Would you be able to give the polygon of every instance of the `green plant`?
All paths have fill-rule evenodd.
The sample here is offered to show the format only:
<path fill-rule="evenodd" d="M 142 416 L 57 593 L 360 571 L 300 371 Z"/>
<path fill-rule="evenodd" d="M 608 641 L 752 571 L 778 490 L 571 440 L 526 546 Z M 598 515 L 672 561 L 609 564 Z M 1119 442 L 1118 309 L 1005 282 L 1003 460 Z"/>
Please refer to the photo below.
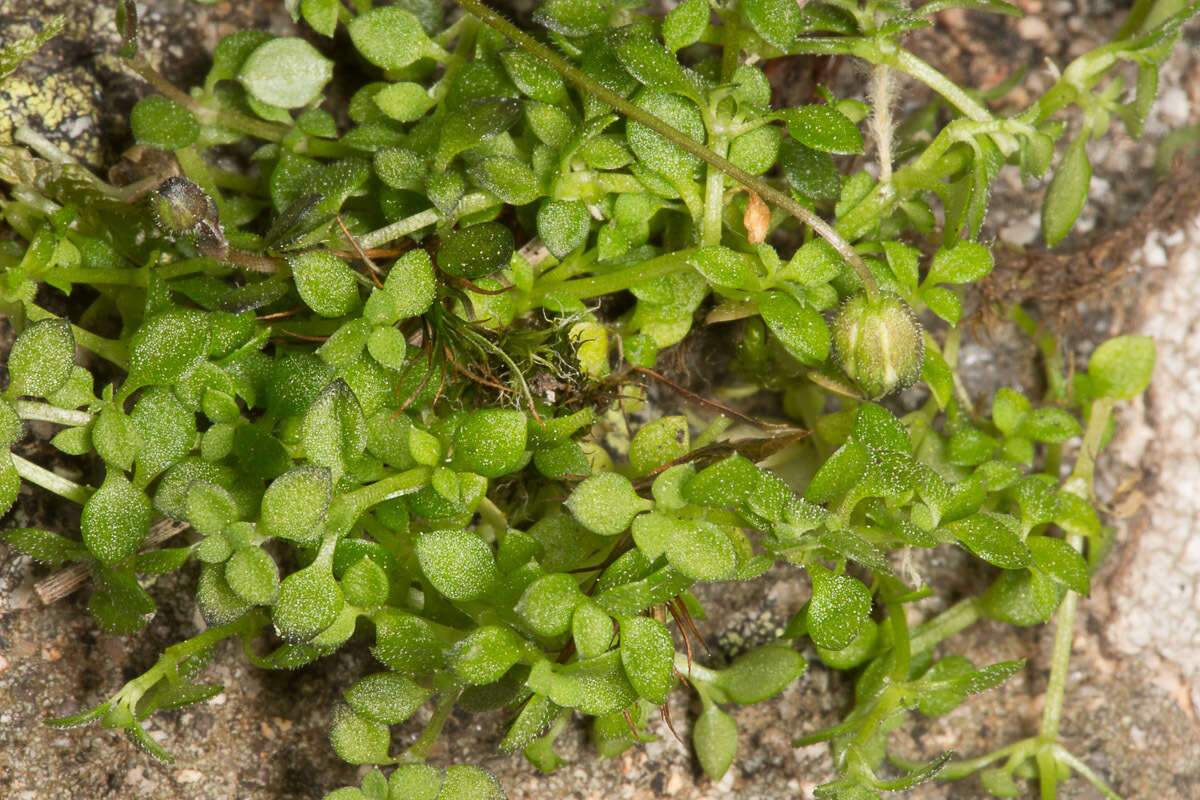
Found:
<path fill-rule="evenodd" d="M 548 0 L 535 14 L 545 33 L 524 33 L 475 0 L 447 26 L 438 3 L 304 0 L 289 7 L 325 38 L 340 28 L 380 79 L 354 89 L 346 110 L 327 107 L 335 63 L 304 39 L 243 30 L 220 41 L 206 82 L 188 94 L 167 83 L 138 51 L 134 3 L 122 0 L 119 14 L 129 66 L 159 90 L 131 111 L 136 141 L 172 153 L 180 171 L 116 187 L 89 174 L 28 129 L 0 153 L 3 219 L 18 237 L 0 244 L 0 308 L 17 330 L 0 417 L 7 446 L 23 438 L 23 419 L 58 423 L 57 449 L 105 464 L 100 486 L 80 486 L 4 449 L 0 506 L 11 507 L 22 479 L 83 505 L 81 540 L 38 529 L 6 529 L 6 542 L 48 564 L 86 563 L 96 584 L 89 606 L 105 631 L 136 633 L 156 608 L 142 580 L 198 562 L 197 602 L 209 625 L 101 705 L 55 723 L 117 727 L 158 758 L 171 758 L 140 724 L 154 711 L 204 701 L 220 688 L 195 682 L 216 641 L 236 637 L 263 668 L 296 668 L 365 638 L 382 669 L 350 685 L 330 731 L 333 748 L 350 763 L 398 765 L 330 798 L 502 797 L 495 780 L 473 765 L 437 770 L 424 763 L 453 708 L 513 710 L 502 746 L 548 771 L 561 763 L 553 745 L 576 710 L 592 717 L 597 750 L 609 757 L 646 738 L 646 722 L 682 678 L 704 707 L 691 732 L 702 768 L 718 779 L 736 756 L 736 721 L 721 705 L 760 703 L 806 671 L 795 644 L 808 638 L 829 667 L 857 670 L 855 704 L 842 723 L 797 741 L 831 741 L 839 775 L 819 795 L 855 799 L 976 771 L 994 795 L 1017 796 L 1017 777 L 1036 776 L 1047 799 L 1065 768 L 1112 792 L 1057 740 L 1076 605 L 1111 543 L 1092 503 L 1093 466 L 1111 431 L 1112 407 L 1146 388 L 1155 356 L 1150 340 L 1125 336 L 1100 345 L 1084 373 L 1064 370 L 1061 345 L 1018 308 L 1007 311 L 1042 349 L 1048 390 L 1039 402 L 1001 389 L 987 413 L 975 408 L 956 370 L 964 287 L 990 274 L 993 256 L 977 239 L 992 182 L 1005 164 L 1050 181 L 1041 219 L 1048 244 L 1066 236 L 1088 195 L 1087 145 L 1116 116 L 1137 136 L 1154 95 L 1158 67 L 1197 5 L 1139 0 L 1113 43 L 1075 59 L 1030 107 L 1005 117 L 903 48 L 905 35 L 948 7 L 1017 13 L 1004 2 L 891 3 L 686 0 L 661 21 L 642 15 L 639 0 Z M 959 655 L 933 660 L 933 647 L 984 616 L 1021 626 L 1044 623 L 1059 611 L 1044 721 L 1037 736 L 970 761 L 888 762 L 887 737 L 914 712 L 936 717 L 1020 670 L 1021 660 L 977 667 Z M 720 441 L 737 411 L 722 407 L 693 438 L 694 417 L 660 415 L 613 450 L 602 445 L 638 375 L 653 376 L 659 352 L 693 336 L 701 308 L 712 325 L 738 322 L 742 338 L 727 382 L 777 394 L 792 426 L 768 440 Z M 695 583 L 753 579 L 782 559 L 808 574 L 813 592 L 781 637 L 718 668 L 693 660 Z M 799 108 L 771 109 L 769 82 L 754 62 L 790 53 L 853 56 L 871 65 L 870 103 L 832 95 Z M 990 588 L 913 628 L 904 609 L 935 591 L 891 556 L 951 544 L 998 568 Z M 891 119 L 897 72 L 930 87 L 935 99 L 903 122 Z M 432 720 L 406 752 L 389 753 L 390 729 L 433 702 Z M 89 286 L 88 304 L 62 319 L 38 302 L 44 287 L 66 293 Z M 929 400 L 901 417 L 875 402 L 921 378 Z M 187 522 L 187 543 L 153 550 L 144 546 L 157 518 Z M 213 147 L 238 144 L 251 153 L 245 171 L 227 171 L 205 155 Z M 1051 171 L 1065 107 L 1076 107 L 1083 124 Z M 623 313 L 596 301 L 628 292 L 634 305 Z M 1120 63 L 1136 64 L 1136 87 L 1125 92 Z M 105 363 L 76 364 L 77 345 Z M 3 52 L 1 66 L 38 44 Z M 935 336 L 917 320 L 944 320 Z"/>

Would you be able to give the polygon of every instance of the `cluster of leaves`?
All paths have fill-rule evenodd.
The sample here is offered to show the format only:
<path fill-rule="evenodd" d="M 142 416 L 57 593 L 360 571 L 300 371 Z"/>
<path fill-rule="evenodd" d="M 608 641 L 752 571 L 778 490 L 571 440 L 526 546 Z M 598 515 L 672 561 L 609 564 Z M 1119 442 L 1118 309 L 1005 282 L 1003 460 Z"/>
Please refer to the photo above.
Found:
<path fill-rule="evenodd" d="M 437 770 L 423 763 L 451 710 L 512 709 L 502 747 L 549 771 L 562 762 L 553 744 L 576 711 L 592 717 L 597 750 L 609 757 L 646 738 L 648 721 L 682 679 L 702 704 L 691 734 L 703 770 L 720 779 L 737 753 L 737 723 L 720 705 L 762 702 L 804 673 L 803 642 L 832 668 L 858 670 L 854 708 L 840 724 L 799 741 L 832 741 L 839 774 L 822 795 L 858 799 L 991 762 L 885 763 L 888 736 L 913 710 L 936 717 L 1021 669 L 1017 660 L 977 668 L 960 655 L 934 660 L 934 645 L 982 616 L 1024 626 L 1043 622 L 1087 587 L 1108 543 L 1091 499 L 1091 468 L 1110 431 L 1112 404 L 1145 389 L 1154 357 L 1149 340 L 1123 337 L 1100 346 L 1085 373 L 1064 374 L 1054 342 L 1017 314 L 1044 347 L 1049 389 L 1041 404 L 1001 389 L 986 416 L 976 412 L 955 371 L 963 288 L 991 272 L 992 256 L 977 238 L 992 182 L 1006 163 L 1042 178 L 1066 125 L 1051 115 L 1074 103 L 1086 121 L 1053 174 L 1042 215 L 1048 243 L 1065 237 L 1088 194 L 1087 144 L 1116 113 L 1134 135 L 1147 114 L 1160 64 L 1195 5 L 1139 1 L 1113 44 L 1077 58 L 1030 108 L 1002 117 L 903 48 L 904 35 L 952 6 L 1017 13 L 1000 2 L 934 2 L 913 11 L 894 3 L 685 0 L 661 21 L 641 14 L 639 0 L 547 0 L 534 15 L 547 30 L 531 38 L 472 0 L 449 26 L 435 0 L 381 4 L 304 0 L 289 5 L 316 33 L 309 38 L 243 30 L 220 41 L 205 83 L 186 94 L 167 84 L 138 52 L 134 4 L 118 3 L 129 65 L 160 90 L 134 107 L 129 122 L 139 146 L 168 152 L 170 168 L 115 187 L 78 168 L 29 131 L 22 147 L 0 147 L 1 209 L 17 238 L 0 243 L 0 309 L 18 330 L 0 411 L 0 509 L 13 505 L 22 478 L 83 505 L 80 539 L 34 528 L 5 530 L 6 542 L 50 565 L 85 563 L 96 585 L 88 606 L 105 631 L 133 634 L 155 613 L 147 579 L 198 563 L 197 603 L 209 625 L 103 704 L 59 723 L 103 722 L 162 758 L 170 758 L 140 724 L 154 711 L 204 701 L 220 688 L 194 682 L 215 642 L 237 636 L 256 665 L 292 669 L 366 638 L 381 669 L 351 684 L 332 719 L 331 744 L 350 763 L 402 766 L 331 798 L 502 797 L 494 779 L 469 764 Z M 734 366 L 744 389 L 778 391 L 794 429 L 770 442 L 772 470 L 759 466 L 763 441 L 715 443 L 731 420 L 667 415 L 645 424 L 620 448 L 610 447 L 610 398 L 637 368 L 651 375 L 661 350 L 735 320 L 742 334 Z M 693 661 L 697 583 L 753 579 L 781 560 L 807 572 L 813 592 L 780 638 L 718 667 Z M 760 60 L 793 53 L 859 57 L 874 67 L 873 105 L 821 89 L 821 103 L 775 110 Z M 949 543 L 999 568 L 987 591 L 910 630 L 904 607 L 931 594 L 901 554 Z M 100 486 L 75 485 L 8 450 L 24 436 L 23 419 L 60 424 L 51 443 L 62 452 L 103 462 Z M 1064 764 L 1094 778 L 1045 728 L 984 779 L 994 793 L 1011 797 L 1032 759 L 1045 786 Z M 938 99 L 896 127 L 876 123 L 893 72 L 927 83 Z M 347 107 L 333 108 L 324 93 L 338 73 L 328 42 L 377 79 L 351 88 Z M 874 402 L 921 377 L 930 399 L 902 417 Z M 432 702 L 432 721 L 404 753 L 390 753 L 391 730 Z M 44 292 L 84 287 L 89 301 L 67 320 L 39 304 Z M 170 519 L 187 523 L 187 543 L 154 549 L 150 532 Z M 214 147 L 248 144 L 248 169 L 231 172 Z M 881 169 L 867 172 L 862 128 L 872 132 Z M 1138 65 L 1136 90 L 1127 98 L 1116 64 Z M 1083 435 L 1083 446 L 1065 481 L 1064 444 Z M 76 362 L 77 345 L 109 363 L 93 372 Z M 922 332 L 918 315 L 945 321 L 941 338 Z M 631 294 L 624 313 L 589 300 Z"/>

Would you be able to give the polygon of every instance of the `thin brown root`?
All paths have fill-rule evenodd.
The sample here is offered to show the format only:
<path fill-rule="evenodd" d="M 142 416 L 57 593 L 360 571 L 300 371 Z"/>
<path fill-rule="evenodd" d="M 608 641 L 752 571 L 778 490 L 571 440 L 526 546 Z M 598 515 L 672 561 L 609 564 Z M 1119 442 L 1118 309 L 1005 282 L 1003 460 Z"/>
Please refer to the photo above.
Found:
<path fill-rule="evenodd" d="M 691 675 L 692 671 L 693 655 L 691 643 L 687 629 L 684 624 L 679 613 L 676 609 L 672 600 L 667 602 L 666 606 L 674 619 L 684 641 L 688 665 L 688 674 Z"/>
<path fill-rule="evenodd" d="M 634 741 L 641 741 L 641 737 L 636 728 L 628 709 L 622 709 L 622 713 L 625 720 L 626 721 Z"/>
<path fill-rule="evenodd" d="M 632 367 L 635 371 L 650 376 L 661 382 L 690 402 L 707 407 L 745 422 L 766 429 L 783 429 L 792 427 L 786 424 L 766 422 L 738 411 L 724 404 L 706 398 L 688 389 L 655 371 L 644 367 Z"/>
<path fill-rule="evenodd" d="M 677 596 L 676 601 L 682 614 L 684 620 L 693 634 L 700 642 L 708 654 L 712 655 L 712 650 L 696 627 L 688 610 L 682 599 Z"/>
<path fill-rule="evenodd" d="M 674 737 L 680 744 L 686 746 L 686 745 L 674 727 L 670 712 L 669 706 L 667 703 L 663 703 L 659 708 L 661 716 Z"/>
<path fill-rule="evenodd" d="M 369 275 L 377 287 L 382 289 L 383 285 L 377 276 L 382 272 L 372 260 L 363 250 L 358 243 L 345 226 L 339 214 L 335 218 L 339 226 L 345 237 L 363 262 L 368 268 Z"/>
<path fill-rule="evenodd" d="M 301 334 L 284 329 L 280 329 L 280 332 L 286 335 L 299 340 L 311 342 L 324 342 L 328 340 L 328 337 L 324 336 L 313 336 Z"/>
<path fill-rule="evenodd" d="M 298 304 L 291 309 L 255 317 L 256 321 L 261 322 L 271 321 L 288 318 L 300 312 L 304 308 L 304 304 Z"/>

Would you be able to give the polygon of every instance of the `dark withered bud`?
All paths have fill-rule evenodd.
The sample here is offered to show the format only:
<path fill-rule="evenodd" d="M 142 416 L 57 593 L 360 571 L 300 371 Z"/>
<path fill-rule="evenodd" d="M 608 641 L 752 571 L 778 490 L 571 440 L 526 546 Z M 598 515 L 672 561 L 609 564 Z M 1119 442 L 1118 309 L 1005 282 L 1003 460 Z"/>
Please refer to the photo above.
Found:
<path fill-rule="evenodd" d="M 183 177 L 170 177 L 161 183 L 150 198 L 158 225 L 167 233 L 174 236 L 196 233 L 201 225 L 207 222 L 212 226 L 217 225 L 218 217 L 215 202 L 197 185 Z"/>
<path fill-rule="evenodd" d="M 845 374 L 869 399 L 876 400 L 912 385 L 920 376 L 924 353 L 924 344 L 921 326 L 905 302 L 895 294 L 881 292 L 873 298 L 863 293 L 845 301 L 836 313 L 831 327 L 835 360 Z"/>

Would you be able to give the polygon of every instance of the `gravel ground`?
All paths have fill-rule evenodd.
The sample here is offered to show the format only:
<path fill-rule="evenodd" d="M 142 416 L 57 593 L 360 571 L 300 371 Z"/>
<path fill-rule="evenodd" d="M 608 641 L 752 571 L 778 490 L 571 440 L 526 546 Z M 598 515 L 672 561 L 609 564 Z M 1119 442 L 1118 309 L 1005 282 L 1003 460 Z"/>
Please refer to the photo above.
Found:
<path fill-rule="evenodd" d="M 1055 301 L 1054 309 L 1081 355 L 1109 335 L 1142 331 L 1158 339 L 1159 367 L 1148 395 L 1121 412 L 1124 425 L 1099 479 L 1118 532 L 1118 547 L 1081 610 L 1063 728 L 1064 742 L 1128 798 L 1193 799 L 1200 796 L 1200 591 L 1198 415 L 1191 399 L 1200 388 L 1200 201 L 1179 174 L 1154 197 L 1153 142 L 1175 126 L 1200 122 L 1200 30 L 1194 25 L 1164 71 L 1146 142 L 1132 143 L 1117 126 L 1093 148 L 1093 200 L 1061 257 L 1042 256 L 1035 247 L 1039 192 L 1007 172 L 994 196 L 987 234 L 999 240 L 1002 266 L 1050 283 L 1109 265 L 1100 292 Z M 177 757 L 176 765 L 154 763 L 113 732 L 95 728 L 58 732 L 40 722 L 95 703 L 152 664 L 161 649 L 200 623 L 188 602 L 194 575 L 172 576 L 153 587 L 161 610 L 145 634 L 133 640 L 104 636 L 91 624 L 82 595 L 42 608 L 31 588 L 46 572 L 0 545 L 0 796 L 7 798 L 233 798 L 259 800 L 309 799 L 357 779 L 360 770 L 341 763 L 328 748 L 325 731 L 332 702 L 370 660 L 354 648 L 296 673 L 264 674 L 227 646 L 206 673 L 226 690 L 204 706 L 154 716 L 150 729 Z M 831 772 L 826 747 L 791 748 L 791 737 L 838 719 L 850 687 L 841 675 L 816 667 L 771 702 L 735 711 L 741 732 L 739 761 L 718 785 L 703 777 L 689 752 L 660 725 L 660 740 L 603 762 L 591 753 L 581 726 L 563 736 L 561 752 L 571 763 L 550 775 L 539 775 L 519 757 L 494 757 L 498 717 L 454 717 L 433 759 L 440 764 L 475 759 L 497 773 L 512 798 L 806 798 Z M 120 121 L 139 89 L 114 63 L 110 2 L 9 0 L 0 11 L 0 38 L 19 33 L 29 7 L 65 9 L 72 19 L 63 43 L 0 94 L 0 142 L 8 131 L 4 122 L 23 112 L 96 166 L 112 160 L 125 136 Z M 960 81 L 992 86 L 1015 64 L 1031 67 L 1015 96 L 1036 94 L 1050 81 L 1045 59 L 1061 65 L 1114 30 L 1118 17 L 1111 3 L 1018 2 L 1031 17 L 1016 21 L 948 11 L 937 34 L 922 32 L 914 43 L 920 53 Z M 953 648 L 980 663 L 1025 656 L 1031 666 L 999 690 L 974 699 L 942 719 L 921 721 L 893 740 L 903 753 L 930 754 L 952 745 L 964 756 L 979 754 L 1035 731 L 1047 674 L 1052 630 L 1016 630 L 988 622 L 955 637 Z M 160 0 L 145 4 L 148 49 L 163 53 L 163 69 L 180 84 L 195 80 L 205 71 L 205 53 L 235 25 L 287 27 L 280 2 L 200 4 Z M 712 593 L 705 635 L 727 647 L 777 628 L 806 597 L 806 589 L 779 567 L 762 579 Z M 1029 384 L 1031 353 L 1011 329 L 985 328 L 963 352 L 972 393 Z M 930 585 L 969 590 L 987 577 L 956 552 L 941 549 L 921 566 Z M 26 489 L 8 525 L 37 524 L 65 531 L 76 527 L 78 514 Z M 971 799 L 985 796 L 976 780 L 923 787 L 908 797 Z M 678 692 L 671 715 L 684 739 L 695 711 Z M 1064 798 L 1098 798 L 1097 791 L 1076 778 L 1063 786 Z M 65 105 L 27 103 L 61 85 Z M 416 734 L 406 726 L 395 734 L 398 747 Z M 0 343 L 12 339 L 0 319 Z M 49 455 L 27 444 L 35 461 Z"/>

